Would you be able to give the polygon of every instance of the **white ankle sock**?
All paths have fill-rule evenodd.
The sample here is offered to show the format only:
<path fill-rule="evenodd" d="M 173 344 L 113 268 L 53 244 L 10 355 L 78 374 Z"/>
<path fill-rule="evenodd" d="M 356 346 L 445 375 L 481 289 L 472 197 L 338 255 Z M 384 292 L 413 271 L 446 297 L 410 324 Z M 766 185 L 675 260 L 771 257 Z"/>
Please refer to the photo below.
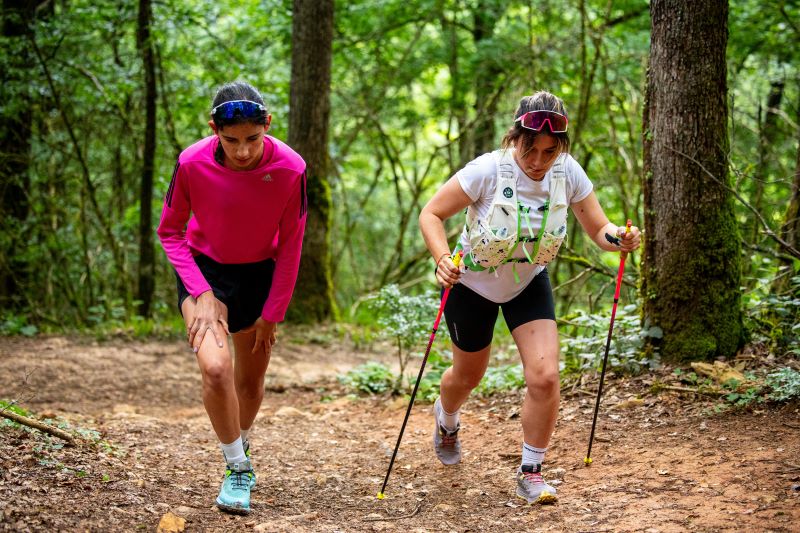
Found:
<path fill-rule="evenodd" d="M 242 429 L 240 430 L 241 434 L 241 439 L 243 443 L 247 441 L 252 428 L 247 428 L 249 429 Z"/>
<path fill-rule="evenodd" d="M 220 444 L 226 463 L 230 464 L 243 462 L 246 458 L 241 437 L 236 439 L 236 440 L 229 444 Z"/>
<path fill-rule="evenodd" d="M 441 405 L 441 400 L 440 405 L 441 408 L 439 418 L 439 422 L 443 427 L 449 431 L 454 431 L 459 425 L 459 410 L 457 410 L 453 413 L 447 413 Z"/>
<path fill-rule="evenodd" d="M 523 442 L 522 453 L 522 465 L 531 465 L 542 464 L 547 448 L 537 448 Z"/>

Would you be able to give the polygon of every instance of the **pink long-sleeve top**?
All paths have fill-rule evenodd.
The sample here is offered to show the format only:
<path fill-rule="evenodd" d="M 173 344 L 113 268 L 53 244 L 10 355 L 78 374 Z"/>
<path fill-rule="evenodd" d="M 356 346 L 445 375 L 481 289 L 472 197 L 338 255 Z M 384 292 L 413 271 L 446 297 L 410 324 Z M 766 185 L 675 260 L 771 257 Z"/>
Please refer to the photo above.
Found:
<path fill-rule="evenodd" d="M 227 264 L 253 263 L 272 258 L 276 262 L 270 291 L 261 315 L 265 321 L 278 322 L 283 320 L 297 280 L 307 210 L 305 161 L 285 143 L 270 136 L 265 136 L 264 154 L 258 166 L 252 170 L 237 171 L 226 168 L 217 162 L 214 156 L 219 140 L 214 134 L 195 143 L 180 154 L 166 195 L 160 223 L 157 232 L 165 252 L 190 294 L 195 298 L 212 288 L 193 259 L 196 254 L 203 254 L 220 263 Z"/>

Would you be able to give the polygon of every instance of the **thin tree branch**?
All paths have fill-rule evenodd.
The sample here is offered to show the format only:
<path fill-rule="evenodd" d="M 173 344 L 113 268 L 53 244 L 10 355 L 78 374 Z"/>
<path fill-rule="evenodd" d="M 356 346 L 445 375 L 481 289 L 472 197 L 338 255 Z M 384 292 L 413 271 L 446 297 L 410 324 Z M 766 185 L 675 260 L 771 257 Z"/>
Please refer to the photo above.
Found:
<path fill-rule="evenodd" d="M 23 425 L 37 429 L 66 441 L 70 445 L 75 445 L 75 438 L 68 433 L 39 421 L 4 409 L 0 409 L 0 416 L 6 418 Z"/>
<path fill-rule="evenodd" d="M 667 146 L 667 149 L 682 156 L 696 164 L 708 176 L 734 195 L 737 200 L 754 214 L 763 227 L 767 236 L 777 243 L 791 255 L 795 258 L 800 259 L 800 250 L 798 250 L 775 233 L 761 214 L 744 199 L 738 192 L 709 171 L 698 161 L 694 158 L 680 151 Z"/>

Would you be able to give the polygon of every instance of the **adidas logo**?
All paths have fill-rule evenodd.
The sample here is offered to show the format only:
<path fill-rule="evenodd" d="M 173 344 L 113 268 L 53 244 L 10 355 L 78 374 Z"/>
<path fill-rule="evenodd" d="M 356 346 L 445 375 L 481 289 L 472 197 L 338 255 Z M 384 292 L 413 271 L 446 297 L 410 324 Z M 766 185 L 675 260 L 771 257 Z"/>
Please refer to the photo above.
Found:
<path fill-rule="evenodd" d="M 270 182 L 273 180 L 272 176 L 268 173 L 263 176 L 262 181 L 266 182 Z"/>

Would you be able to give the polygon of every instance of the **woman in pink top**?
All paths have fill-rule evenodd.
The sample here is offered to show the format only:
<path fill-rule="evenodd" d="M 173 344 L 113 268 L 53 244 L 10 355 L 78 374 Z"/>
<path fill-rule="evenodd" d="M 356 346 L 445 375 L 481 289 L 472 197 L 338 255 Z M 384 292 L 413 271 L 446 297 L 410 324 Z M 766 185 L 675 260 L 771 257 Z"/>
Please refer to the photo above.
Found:
<path fill-rule="evenodd" d="M 239 513 L 250 512 L 250 491 L 256 480 L 250 460 L 248 436 L 263 397 L 264 377 L 276 337 L 276 324 L 283 320 L 297 279 L 306 215 L 305 163 L 299 155 L 282 142 L 266 134 L 272 120 L 258 91 L 246 82 L 235 82 L 222 86 L 214 97 L 209 125 L 214 133 L 181 152 L 166 196 L 158 233 L 166 254 L 176 271 L 179 307 L 186 324 L 189 343 L 196 354 L 203 380 L 203 402 L 222 448 L 227 467 L 217 503 L 222 510 Z M 231 333 L 236 361 L 233 365 L 228 338 Z"/>

